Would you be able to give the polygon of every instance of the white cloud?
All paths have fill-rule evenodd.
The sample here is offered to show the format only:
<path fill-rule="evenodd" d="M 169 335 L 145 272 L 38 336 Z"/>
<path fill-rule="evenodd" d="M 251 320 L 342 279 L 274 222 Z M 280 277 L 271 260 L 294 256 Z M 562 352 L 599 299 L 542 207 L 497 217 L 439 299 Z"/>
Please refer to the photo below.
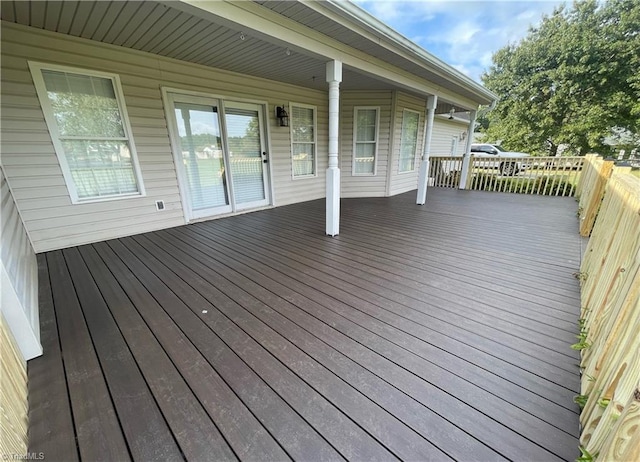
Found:
<path fill-rule="evenodd" d="M 375 16 L 438 57 L 475 80 L 490 66 L 492 54 L 508 44 L 517 42 L 526 36 L 530 26 L 538 24 L 544 14 L 550 14 L 554 8 L 566 2 L 560 0 L 536 1 L 520 1 L 424 0 L 419 1 L 403 0 L 362 0 L 356 2 Z"/>

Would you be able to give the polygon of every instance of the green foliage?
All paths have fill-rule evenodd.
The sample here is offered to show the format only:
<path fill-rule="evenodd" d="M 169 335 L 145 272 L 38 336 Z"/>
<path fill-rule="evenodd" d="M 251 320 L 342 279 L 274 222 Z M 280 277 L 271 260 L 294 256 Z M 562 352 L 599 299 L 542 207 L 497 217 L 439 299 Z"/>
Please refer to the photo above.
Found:
<path fill-rule="evenodd" d="M 481 120 L 487 140 L 502 140 L 509 149 L 555 155 L 560 144 L 568 144 L 571 151 L 583 154 L 592 151 L 609 154 L 603 139 L 615 133 L 630 133 L 633 145 L 640 146 L 640 29 L 640 3 L 636 0 L 607 0 L 603 3 L 593 0 L 580 0 L 568 9 L 560 7 L 552 15 L 544 17 L 539 27 L 531 30 L 521 42 L 509 45 L 494 54 L 492 67 L 482 78 L 485 86 L 499 95 L 500 100 L 496 108 L 486 115 L 486 120 Z"/>
<path fill-rule="evenodd" d="M 586 404 L 588 399 L 588 395 L 575 395 L 573 399 L 574 403 L 575 403 L 581 408 L 579 409 L 583 409 Z"/>
<path fill-rule="evenodd" d="M 592 455 L 582 446 L 580 446 L 579 449 L 581 453 L 580 457 L 576 459 L 576 462 L 590 462 L 594 461 L 597 457 L 598 453 Z"/>
<path fill-rule="evenodd" d="M 609 405 L 610 401 L 611 400 L 606 398 L 603 398 L 599 399 L 597 404 L 598 404 L 600 407 L 605 408 Z"/>

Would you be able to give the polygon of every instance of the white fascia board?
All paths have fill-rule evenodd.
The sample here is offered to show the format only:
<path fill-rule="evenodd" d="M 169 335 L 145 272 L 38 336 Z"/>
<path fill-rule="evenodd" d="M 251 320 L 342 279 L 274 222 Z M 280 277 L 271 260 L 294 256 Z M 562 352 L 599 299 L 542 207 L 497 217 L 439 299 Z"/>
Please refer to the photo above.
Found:
<path fill-rule="evenodd" d="M 366 55 L 358 50 L 250 1 L 188 0 L 176 1 L 164 1 L 167 5 L 181 10 L 198 17 L 238 30 L 243 30 L 255 37 L 279 46 L 302 49 L 308 54 L 315 55 L 328 61 L 333 60 L 341 61 L 344 65 L 358 70 L 375 77 L 395 84 L 408 90 L 426 95 L 438 95 L 459 106 L 471 109 L 478 107 L 478 101 L 459 95 L 452 91 L 390 64 L 374 56 Z"/>
<path fill-rule="evenodd" d="M 481 98 L 480 104 L 490 104 L 498 98 L 495 94 L 459 71 L 422 48 L 379 20 L 357 5 L 349 1 L 341 0 L 301 0 L 306 6 L 322 14 L 332 20 L 339 23 L 366 38 L 416 64 L 424 67 L 428 70 L 463 87 Z"/>

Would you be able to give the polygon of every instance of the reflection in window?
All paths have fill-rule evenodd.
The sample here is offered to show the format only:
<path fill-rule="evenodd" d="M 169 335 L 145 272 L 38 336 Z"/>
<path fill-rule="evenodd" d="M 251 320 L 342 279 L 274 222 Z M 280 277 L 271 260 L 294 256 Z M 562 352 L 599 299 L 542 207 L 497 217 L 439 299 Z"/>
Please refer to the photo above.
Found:
<path fill-rule="evenodd" d="M 415 170 L 415 162 L 416 156 L 418 135 L 419 113 L 412 111 L 404 110 L 403 115 L 399 164 L 399 172 L 407 172 Z"/>
<path fill-rule="evenodd" d="M 69 189 L 74 200 L 80 201 L 115 196 L 141 194 L 141 186 L 135 166 L 131 143 L 124 124 L 122 103 L 118 98 L 115 87 L 117 76 L 88 75 L 60 70 L 44 69 L 34 66 L 35 71 L 42 74 L 33 76 L 37 83 L 39 97 L 44 104 L 46 119 L 57 150 L 67 174 L 67 181 L 71 183 Z"/>
<path fill-rule="evenodd" d="M 375 158 L 377 150 L 378 122 L 378 108 L 362 108 L 356 107 L 354 111 L 354 152 L 353 175 L 375 175 Z"/>
<path fill-rule="evenodd" d="M 308 106 L 292 105 L 291 114 L 292 163 L 294 177 L 312 176 L 316 175 L 316 111 L 314 107 Z"/>

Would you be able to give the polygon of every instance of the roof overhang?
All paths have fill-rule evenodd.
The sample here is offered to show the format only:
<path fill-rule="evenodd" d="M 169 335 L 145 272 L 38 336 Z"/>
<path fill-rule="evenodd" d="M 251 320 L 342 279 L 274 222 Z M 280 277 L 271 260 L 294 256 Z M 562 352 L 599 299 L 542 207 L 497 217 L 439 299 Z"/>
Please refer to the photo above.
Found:
<path fill-rule="evenodd" d="M 3 20 L 152 53 L 176 59 L 320 90 L 326 90 L 325 65 L 330 59 L 343 62 L 343 81 L 340 87 L 346 90 L 402 90 L 421 97 L 437 94 L 439 98 L 438 112 L 453 108 L 458 112 L 472 110 L 496 100 L 495 95 L 420 48 L 355 5 L 340 1 L 222 1 L 218 0 L 148 1 L 3 1 L 0 5 L 0 13 Z"/>

